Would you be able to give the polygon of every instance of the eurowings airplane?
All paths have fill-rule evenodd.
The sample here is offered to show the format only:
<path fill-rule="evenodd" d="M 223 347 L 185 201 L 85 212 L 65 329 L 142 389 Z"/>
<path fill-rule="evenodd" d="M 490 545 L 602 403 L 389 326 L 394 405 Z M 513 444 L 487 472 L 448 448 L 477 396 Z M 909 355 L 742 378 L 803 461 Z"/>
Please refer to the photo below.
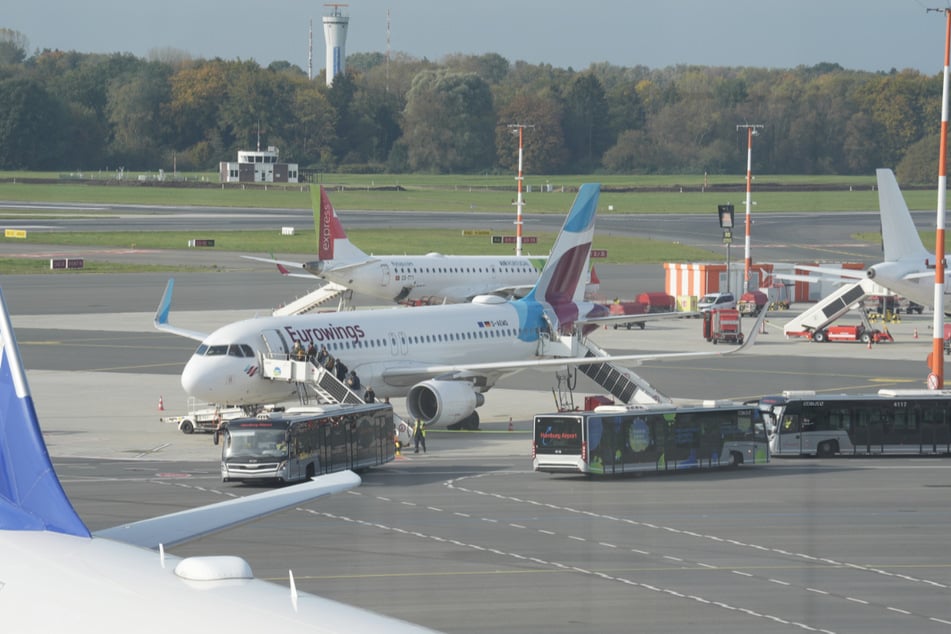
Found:
<path fill-rule="evenodd" d="M 6 305 L 0 291 L 0 616 L 4 633 L 63 632 L 86 634 L 133 631 L 140 634 L 168 634 L 174 632 L 264 632 L 273 630 L 322 633 L 385 632 L 421 633 L 433 630 L 297 591 L 291 572 L 289 588 L 255 579 L 247 562 L 238 557 L 224 556 L 180 558 L 165 554 L 164 548 L 217 532 L 361 483 L 352 471 L 323 476 L 310 482 L 90 533 L 68 499 L 56 475 L 43 440 Z"/>
<path fill-rule="evenodd" d="M 878 186 L 883 244 L 883 261 L 873 265 L 864 271 L 854 271 L 824 267 L 802 266 L 797 268 L 829 277 L 836 277 L 853 281 L 868 278 L 883 287 L 916 303 L 927 306 L 934 306 L 934 275 L 935 255 L 924 246 L 893 172 L 889 169 L 876 169 Z M 946 292 L 944 302 L 944 313 L 951 313 L 951 296 Z M 779 276 L 808 281 L 808 276 Z M 947 277 L 945 283 L 946 290 L 948 286 Z"/>
<path fill-rule="evenodd" d="M 429 424 L 458 422 L 473 416 L 484 401 L 484 395 L 500 378 L 526 368 L 559 367 L 617 360 L 633 365 L 646 360 L 720 355 L 724 352 L 694 352 L 585 358 L 584 336 L 602 323 L 631 321 L 630 315 L 610 315 L 606 306 L 583 301 L 583 276 L 588 264 L 600 188 L 598 184 L 582 185 L 536 285 L 524 298 L 509 301 L 494 295 L 477 296 L 471 303 L 259 318 L 230 323 L 208 335 L 172 326 L 168 321 L 174 279 L 170 281 L 155 316 L 156 328 L 202 341 L 184 368 L 181 381 L 187 394 L 205 402 L 241 405 L 281 402 L 295 396 L 294 384 L 261 377 L 262 359 L 267 355 L 286 356 L 295 342 L 322 344 L 358 374 L 364 384 L 372 385 L 377 397 L 405 397 L 409 413 Z M 741 349 L 753 343 L 764 313 Z"/>
<path fill-rule="evenodd" d="M 436 299 L 451 302 L 463 302 L 482 294 L 496 294 L 504 296 L 521 296 L 528 292 L 537 280 L 539 272 L 532 260 L 540 262 L 544 259 L 519 256 L 464 256 L 429 253 L 425 255 L 369 255 L 351 243 L 324 189 L 311 187 L 315 226 L 317 230 L 318 260 L 304 263 L 251 256 L 244 258 L 276 264 L 283 275 L 311 279 L 315 277 L 344 286 L 356 292 L 388 301 L 399 302 Z"/>

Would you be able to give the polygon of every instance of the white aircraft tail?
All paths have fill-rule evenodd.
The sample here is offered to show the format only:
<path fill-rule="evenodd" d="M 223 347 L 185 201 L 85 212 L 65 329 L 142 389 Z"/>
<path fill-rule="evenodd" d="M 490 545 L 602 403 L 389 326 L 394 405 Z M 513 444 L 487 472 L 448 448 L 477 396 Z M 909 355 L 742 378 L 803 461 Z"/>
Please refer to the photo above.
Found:
<path fill-rule="evenodd" d="M 876 169 L 878 186 L 882 228 L 883 256 L 884 262 L 891 262 L 911 259 L 923 262 L 930 257 L 930 253 L 923 244 L 892 170 L 888 169 Z"/>
<path fill-rule="evenodd" d="M 316 189 L 312 186 L 310 187 L 315 226 L 317 237 L 318 261 L 335 261 L 342 264 L 367 260 L 369 256 L 350 242 L 326 193 L 322 186 Z"/>

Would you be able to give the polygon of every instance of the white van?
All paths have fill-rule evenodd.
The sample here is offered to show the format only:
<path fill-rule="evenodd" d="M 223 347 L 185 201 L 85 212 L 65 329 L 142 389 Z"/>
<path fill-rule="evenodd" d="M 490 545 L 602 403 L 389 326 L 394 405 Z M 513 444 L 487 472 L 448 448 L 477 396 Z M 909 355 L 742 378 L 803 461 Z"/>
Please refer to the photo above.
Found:
<path fill-rule="evenodd" d="M 735 309 L 737 305 L 735 296 L 731 293 L 723 292 L 716 292 L 714 293 L 709 293 L 701 297 L 698 302 L 697 309 L 701 312 L 707 312 L 714 309 Z"/>

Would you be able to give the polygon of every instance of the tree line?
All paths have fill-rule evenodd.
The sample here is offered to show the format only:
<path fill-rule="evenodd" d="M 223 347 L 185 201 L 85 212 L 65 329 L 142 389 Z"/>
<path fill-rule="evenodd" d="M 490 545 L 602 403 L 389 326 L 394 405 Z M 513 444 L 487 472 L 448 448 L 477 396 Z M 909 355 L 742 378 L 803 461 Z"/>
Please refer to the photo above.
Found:
<path fill-rule="evenodd" d="M 514 124 L 524 125 L 524 170 L 529 173 L 746 173 L 746 132 L 739 124 L 763 124 L 754 142 L 754 172 L 776 174 L 870 174 L 878 167 L 894 167 L 902 183 L 933 182 L 939 149 L 941 78 L 907 70 L 874 73 L 844 69 L 835 62 L 787 69 L 679 65 L 660 69 L 595 64 L 581 71 L 506 59 L 498 54 L 448 55 L 438 62 L 402 54 L 358 53 L 347 56 L 348 72 L 326 87 L 322 74 L 314 79 L 290 62 L 275 62 L 264 68 L 252 60 L 196 59 L 174 48 L 152 51 L 146 59 L 123 53 L 103 54 L 45 50 L 29 54 L 27 39 L 19 32 L 0 28 L 0 170 L 152 170 L 207 171 L 257 145 L 279 147 L 282 158 L 307 170 L 379 173 L 506 173 L 517 169 L 518 139 Z"/>

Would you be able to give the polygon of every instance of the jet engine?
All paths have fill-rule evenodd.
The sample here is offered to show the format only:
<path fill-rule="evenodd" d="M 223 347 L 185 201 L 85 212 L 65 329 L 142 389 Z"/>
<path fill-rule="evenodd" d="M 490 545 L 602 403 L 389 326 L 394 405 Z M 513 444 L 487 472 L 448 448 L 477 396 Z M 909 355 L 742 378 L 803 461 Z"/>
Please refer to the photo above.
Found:
<path fill-rule="evenodd" d="M 484 395 L 475 391 L 470 383 L 462 381 L 427 380 L 412 387 L 406 398 L 406 407 L 413 418 L 420 418 L 427 426 L 442 423 L 449 425 L 460 421 L 472 415 L 476 408 L 484 404 Z"/>

